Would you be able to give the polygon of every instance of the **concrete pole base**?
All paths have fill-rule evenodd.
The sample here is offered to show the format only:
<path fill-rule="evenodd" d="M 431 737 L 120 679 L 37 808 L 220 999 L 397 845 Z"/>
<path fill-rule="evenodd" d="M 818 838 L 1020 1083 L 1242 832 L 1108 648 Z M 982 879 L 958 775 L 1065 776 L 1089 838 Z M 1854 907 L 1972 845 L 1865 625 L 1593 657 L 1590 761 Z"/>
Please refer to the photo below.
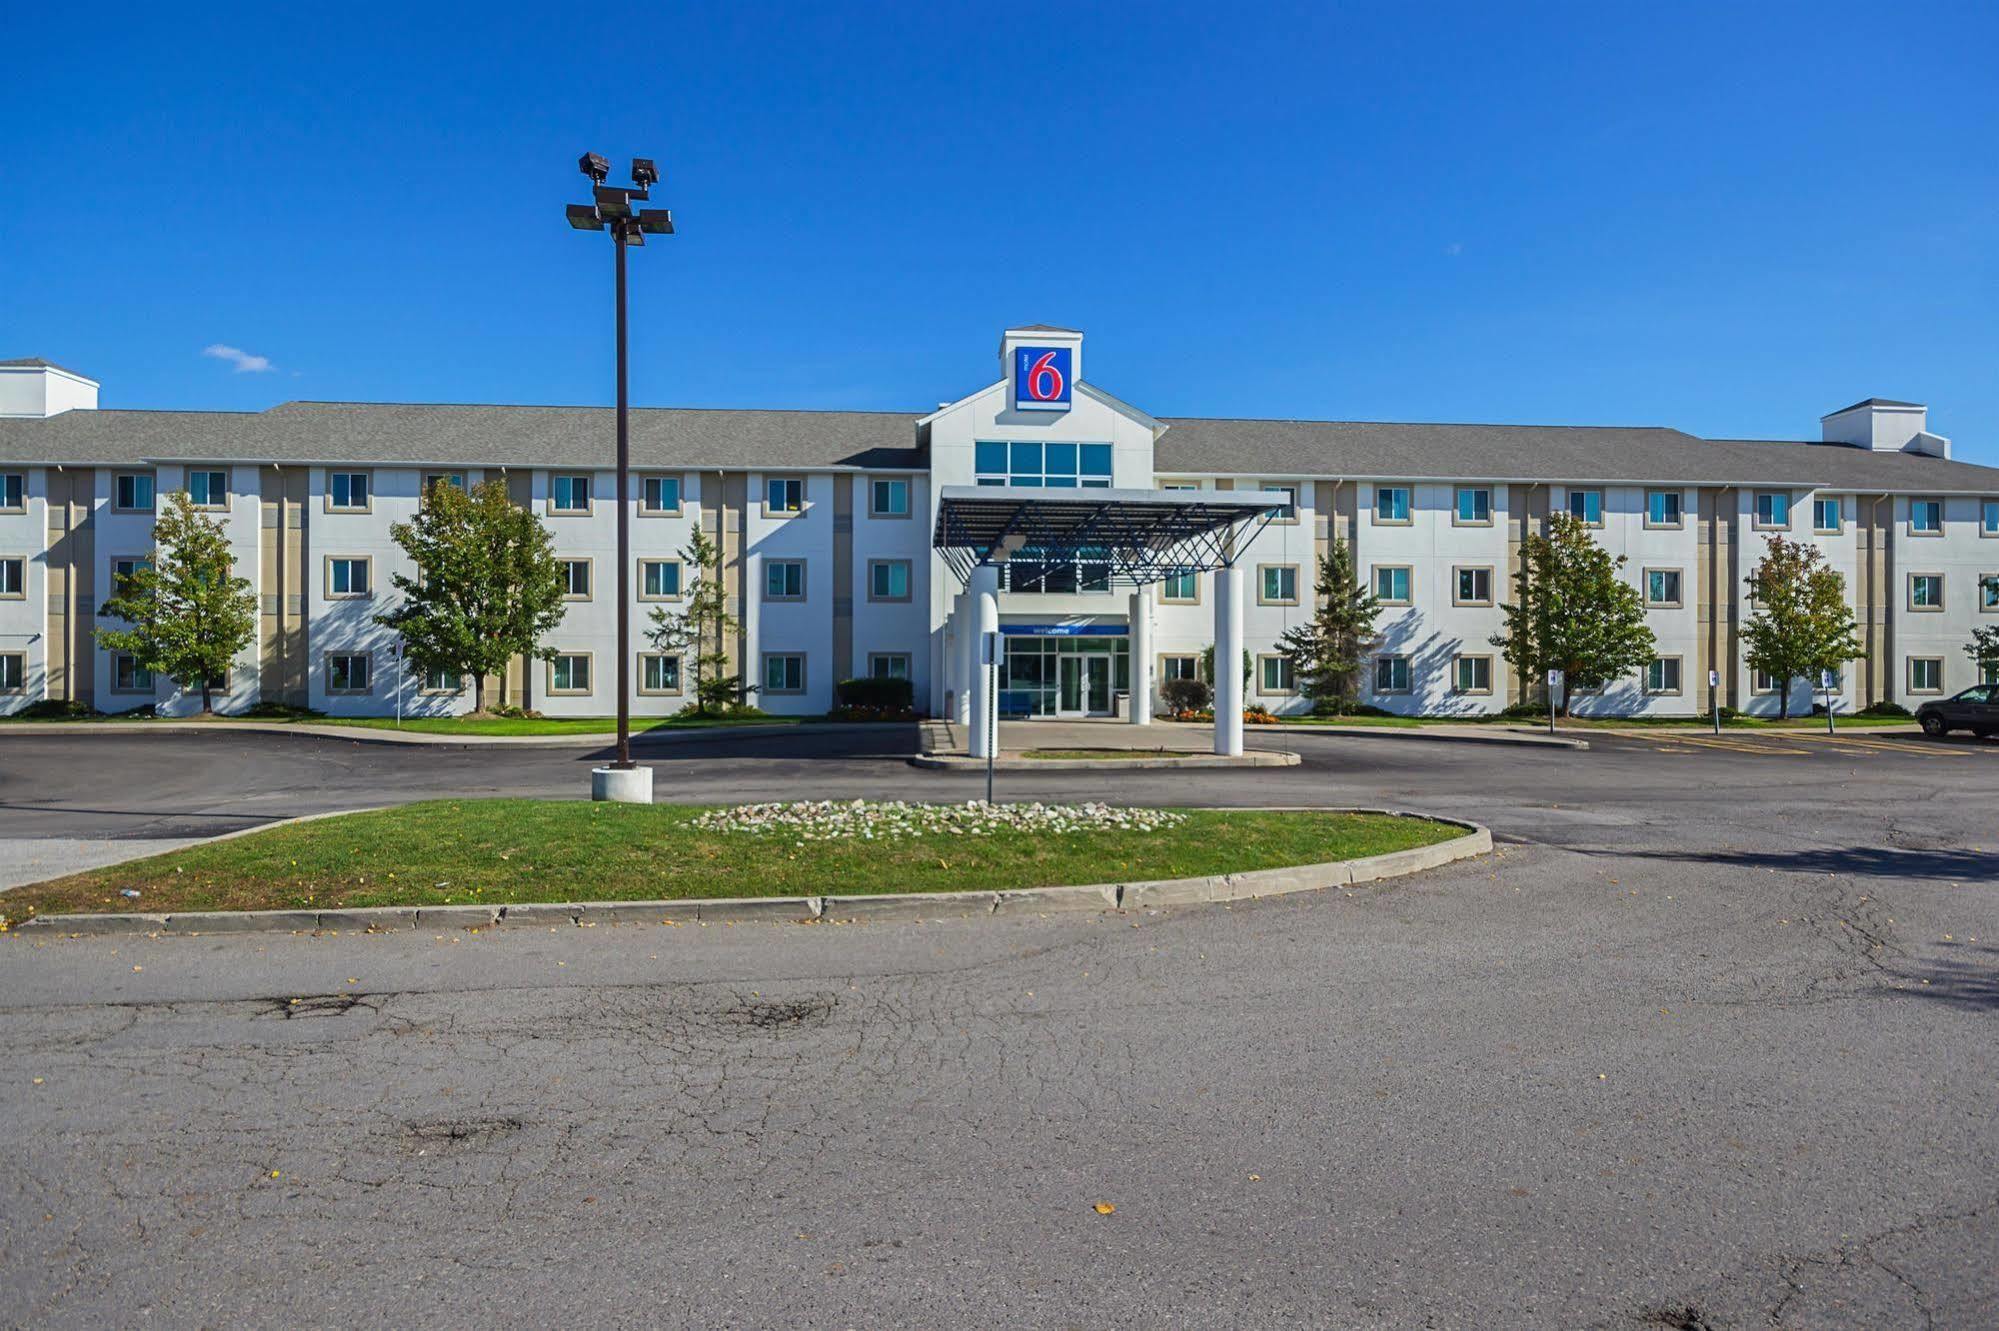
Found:
<path fill-rule="evenodd" d="M 649 766 L 639 765 L 629 769 L 610 767 L 593 768 L 591 774 L 592 800 L 597 801 L 648 804 L 653 803 L 653 771 Z"/>

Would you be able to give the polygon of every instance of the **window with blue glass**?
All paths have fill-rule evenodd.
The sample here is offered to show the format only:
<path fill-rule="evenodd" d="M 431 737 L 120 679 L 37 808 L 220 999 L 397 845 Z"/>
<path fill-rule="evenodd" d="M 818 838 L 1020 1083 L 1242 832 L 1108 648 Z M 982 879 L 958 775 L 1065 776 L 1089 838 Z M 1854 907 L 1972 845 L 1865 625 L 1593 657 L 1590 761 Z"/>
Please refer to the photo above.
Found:
<path fill-rule="evenodd" d="M 1679 527 L 1682 523 L 1682 493 L 1676 490 L 1654 490 L 1647 493 L 1646 524 L 1652 527 Z"/>
<path fill-rule="evenodd" d="M 1198 600 L 1198 574 L 1191 570 L 1176 570 L 1166 576 L 1163 582 L 1162 593 L 1163 599 L 1174 602 L 1194 602 Z"/>
<path fill-rule="evenodd" d="M 1388 523 L 1407 523 L 1411 521 L 1411 491 L 1405 487 L 1376 486 L 1375 494 L 1374 521 Z"/>
<path fill-rule="evenodd" d="M 975 445 L 975 471 L 977 484 L 985 486 L 1017 486 L 1051 488 L 1110 488 L 1112 475 L 1112 447 L 1107 443 L 1078 443 L 1027 441 L 1002 442 L 984 441 Z"/>
<path fill-rule="evenodd" d="M 1456 490 L 1456 521 L 1461 525 L 1488 525 L 1491 521 L 1491 493 L 1490 489 L 1465 487 Z"/>
<path fill-rule="evenodd" d="M 1843 529 L 1843 509 L 1841 500 L 1837 497 L 1829 497 L 1822 496 L 1814 499 L 1814 531 L 1824 533 L 1838 533 Z"/>
<path fill-rule="evenodd" d="M 1568 491 L 1568 511 L 1572 517 L 1592 526 L 1602 526 L 1602 493 L 1598 490 L 1572 490 Z"/>
<path fill-rule="evenodd" d="M 1790 520 L 1790 496 L 1787 492 L 1767 491 L 1755 494 L 1755 526 L 1769 528 L 1788 528 Z"/>
<path fill-rule="evenodd" d="M 1984 499 L 1981 506 L 1981 533 L 1987 536 L 1999 536 L 1999 499 Z M 17 498 L 13 503 L 18 504 Z"/>

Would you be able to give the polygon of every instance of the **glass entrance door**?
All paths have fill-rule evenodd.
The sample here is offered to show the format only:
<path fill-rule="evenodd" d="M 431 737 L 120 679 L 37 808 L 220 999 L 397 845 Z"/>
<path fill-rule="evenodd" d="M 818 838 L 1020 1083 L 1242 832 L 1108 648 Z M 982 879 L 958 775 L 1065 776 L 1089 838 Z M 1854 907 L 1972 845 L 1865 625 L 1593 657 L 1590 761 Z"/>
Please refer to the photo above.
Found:
<path fill-rule="evenodd" d="M 1059 683 L 1056 712 L 1058 716 L 1103 716 L 1111 713 L 1111 659 L 1104 655 L 1068 655 L 1059 657 Z"/>

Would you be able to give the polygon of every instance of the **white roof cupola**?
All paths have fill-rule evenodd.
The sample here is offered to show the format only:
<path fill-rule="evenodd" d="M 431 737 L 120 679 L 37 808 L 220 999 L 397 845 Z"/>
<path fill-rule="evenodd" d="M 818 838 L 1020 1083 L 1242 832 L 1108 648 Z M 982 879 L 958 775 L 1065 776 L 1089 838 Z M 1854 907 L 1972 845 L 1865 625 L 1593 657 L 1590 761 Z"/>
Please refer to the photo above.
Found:
<path fill-rule="evenodd" d="M 0 359 L 0 418 L 49 418 L 74 409 L 95 409 L 98 405 L 99 382 L 40 358 Z"/>
<path fill-rule="evenodd" d="M 1822 417 L 1822 438 L 1824 442 L 1844 444 L 1878 452 L 1916 453 L 1948 460 L 1950 456 L 1950 439 L 1926 431 L 1927 408 L 1923 404 L 1870 397 Z"/>

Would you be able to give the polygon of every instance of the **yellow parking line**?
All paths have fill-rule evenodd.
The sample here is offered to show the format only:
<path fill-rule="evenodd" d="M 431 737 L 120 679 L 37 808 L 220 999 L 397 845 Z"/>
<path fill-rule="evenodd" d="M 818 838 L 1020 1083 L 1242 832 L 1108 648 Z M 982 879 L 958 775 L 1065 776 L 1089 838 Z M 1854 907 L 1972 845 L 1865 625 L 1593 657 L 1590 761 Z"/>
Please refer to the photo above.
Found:
<path fill-rule="evenodd" d="M 1866 753 L 1885 752 L 1926 757 L 1962 757 L 1970 755 L 1963 750 L 1875 739 L 1863 736 L 1802 734 L 1786 737 L 1793 739 L 1808 739 L 1822 746 L 1848 746 L 1849 750 Z"/>
<path fill-rule="evenodd" d="M 1809 750 L 1780 747 L 1772 742 L 1764 742 L 1759 738 L 1743 736 L 1729 736 L 1719 737 L 1711 736 L 1679 736 L 1675 742 L 1708 748 L 1754 754 L 1772 754 L 1802 756 L 1808 755 Z"/>

